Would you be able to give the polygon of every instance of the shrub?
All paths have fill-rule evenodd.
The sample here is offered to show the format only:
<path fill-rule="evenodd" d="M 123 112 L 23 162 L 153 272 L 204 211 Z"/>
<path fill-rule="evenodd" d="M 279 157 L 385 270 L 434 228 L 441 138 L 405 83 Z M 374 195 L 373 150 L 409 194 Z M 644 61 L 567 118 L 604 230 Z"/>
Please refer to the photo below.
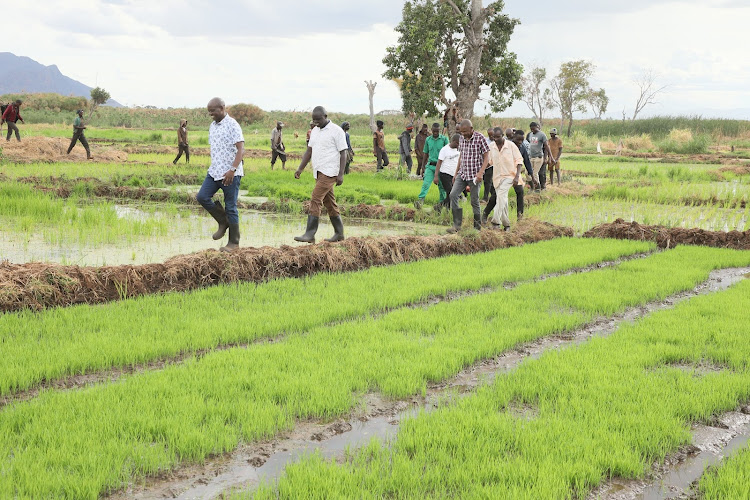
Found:
<path fill-rule="evenodd" d="M 261 120 L 265 117 L 265 112 L 259 107 L 252 104 L 239 103 L 231 106 L 228 111 L 231 116 L 241 124 L 248 125 Z"/>
<path fill-rule="evenodd" d="M 644 133 L 638 136 L 631 136 L 623 138 L 623 144 L 625 148 L 635 151 L 644 150 L 650 151 L 654 149 L 654 145 L 649 135 Z"/>

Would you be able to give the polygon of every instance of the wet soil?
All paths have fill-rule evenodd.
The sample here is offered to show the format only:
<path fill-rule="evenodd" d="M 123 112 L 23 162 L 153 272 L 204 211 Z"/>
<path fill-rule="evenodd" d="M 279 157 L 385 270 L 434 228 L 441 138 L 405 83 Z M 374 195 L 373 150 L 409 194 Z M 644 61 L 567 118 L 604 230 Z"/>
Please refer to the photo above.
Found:
<path fill-rule="evenodd" d="M 618 217 L 614 222 L 602 224 L 591 229 L 582 236 L 587 237 L 627 239 L 642 241 L 655 241 L 660 248 L 672 248 L 680 244 L 700 245 L 704 246 L 745 250 L 750 249 L 750 230 L 741 232 L 737 231 L 722 232 L 718 231 L 710 231 L 694 228 L 689 229 L 654 225 L 642 225 L 636 222 L 629 223 Z"/>
<path fill-rule="evenodd" d="M 156 478 L 151 478 L 110 496 L 115 499 L 214 498 L 235 489 L 247 490 L 258 486 L 261 481 L 269 481 L 281 476 L 286 466 L 313 452 L 319 452 L 324 458 L 342 460 L 346 449 L 364 445 L 374 437 L 385 441 L 396 435 L 401 420 L 415 416 L 420 410 L 429 411 L 454 399 L 469 395 L 478 387 L 492 382 L 496 376 L 510 372 L 526 360 L 537 358 L 547 351 L 585 342 L 591 338 L 610 335 L 624 322 L 632 322 L 655 311 L 674 307 L 677 303 L 692 297 L 725 289 L 743 278 L 750 268 L 738 269 L 726 269 L 712 272 L 708 280 L 691 291 L 678 294 L 661 301 L 630 309 L 613 317 L 601 318 L 578 330 L 524 344 L 495 358 L 482 361 L 464 370 L 450 380 L 429 386 L 425 396 L 415 396 L 407 400 L 391 401 L 374 394 L 365 394 L 360 408 L 347 417 L 331 422 L 320 421 L 299 423 L 294 429 L 266 442 L 240 446 L 233 454 L 207 460 L 204 464 L 185 466 Z M 529 418 L 533 417 L 535 409 L 526 405 L 507 409 Z M 677 472 L 679 464 L 686 462 L 675 459 L 674 463 L 665 463 L 663 477 L 672 472 Z M 725 415 L 718 420 L 726 423 L 729 431 L 732 417 Z M 686 456 L 697 455 L 692 447 L 680 451 Z M 607 489 L 606 494 L 590 498 L 621 498 L 612 496 Z M 717 439 L 707 438 L 706 443 L 716 443 Z M 617 485 L 614 490 L 622 491 Z M 700 426 L 694 426 L 696 433 Z"/>

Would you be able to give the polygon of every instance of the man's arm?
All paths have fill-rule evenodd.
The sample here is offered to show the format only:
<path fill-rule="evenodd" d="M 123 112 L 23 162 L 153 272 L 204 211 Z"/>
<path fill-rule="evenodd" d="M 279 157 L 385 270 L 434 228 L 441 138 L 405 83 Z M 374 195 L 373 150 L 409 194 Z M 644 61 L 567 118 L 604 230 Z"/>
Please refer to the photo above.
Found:
<path fill-rule="evenodd" d="M 344 177 L 344 173 L 347 161 L 347 149 L 343 149 L 345 150 L 340 151 L 340 169 L 337 178 L 336 185 L 339 186 L 343 184 Z"/>
<path fill-rule="evenodd" d="M 438 161 L 435 169 L 435 173 L 433 181 L 434 184 L 439 185 L 439 175 L 440 169 L 443 163 L 443 159 L 439 159 Z"/>
<path fill-rule="evenodd" d="M 489 151 L 488 151 L 484 153 L 483 158 L 483 164 L 479 171 L 475 180 L 475 184 L 477 185 L 482 182 L 483 182 L 483 178 L 484 172 L 486 169 L 489 163 Z"/>
<path fill-rule="evenodd" d="M 237 152 L 233 161 L 232 166 L 233 170 L 229 170 L 225 173 L 223 181 L 223 185 L 227 186 L 232 183 L 235 175 L 235 171 L 239 166 L 242 161 L 244 153 L 244 140 L 239 142 L 235 143 L 235 145 Z"/>
<path fill-rule="evenodd" d="M 460 155 L 457 164 L 456 170 L 454 173 L 452 181 L 452 184 L 455 183 L 455 180 L 461 170 L 462 158 Z"/>
<path fill-rule="evenodd" d="M 552 156 L 548 141 L 545 141 L 543 145 L 543 149 L 544 157 L 543 162 L 546 163 Z"/>
<path fill-rule="evenodd" d="M 557 158 L 555 158 L 555 163 L 559 163 L 559 160 L 562 154 L 563 150 L 563 144 L 561 143 L 559 148 Z"/>
<path fill-rule="evenodd" d="M 311 159 L 312 152 L 312 148 L 308 146 L 307 150 L 305 152 L 302 157 L 301 162 L 297 170 L 294 175 L 296 179 L 300 178 L 301 174 Z"/>

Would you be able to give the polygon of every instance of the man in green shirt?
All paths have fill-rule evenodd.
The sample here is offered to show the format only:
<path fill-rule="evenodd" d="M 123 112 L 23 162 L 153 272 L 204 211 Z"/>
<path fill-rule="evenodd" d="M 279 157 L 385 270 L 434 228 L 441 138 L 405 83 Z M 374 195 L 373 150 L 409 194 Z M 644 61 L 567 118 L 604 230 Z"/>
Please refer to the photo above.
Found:
<path fill-rule="evenodd" d="M 426 139 L 423 151 L 428 157 L 424 170 L 423 185 L 417 201 L 415 203 L 416 208 L 421 208 L 436 174 L 436 167 L 438 162 L 441 149 L 449 143 L 448 138 L 444 135 L 440 134 L 440 126 L 437 122 L 432 125 L 432 135 Z M 447 195 L 441 184 L 438 184 L 440 195 L 439 202 L 443 201 Z"/>
<path fill-rule="evenodd" d="M 69 147 L 67 151 L 68 155 L 79 140 L 81 144 L 82 144 L 86 151 L 87 155 L 87 159 L 92 159 L 89 146 L 86 138 L 84 134 L 85 127 L 82 120 L 83 116 L 83 110 L 78 110 L 77 115 L 74 122 L 74 131 L 72 139 Z"/>

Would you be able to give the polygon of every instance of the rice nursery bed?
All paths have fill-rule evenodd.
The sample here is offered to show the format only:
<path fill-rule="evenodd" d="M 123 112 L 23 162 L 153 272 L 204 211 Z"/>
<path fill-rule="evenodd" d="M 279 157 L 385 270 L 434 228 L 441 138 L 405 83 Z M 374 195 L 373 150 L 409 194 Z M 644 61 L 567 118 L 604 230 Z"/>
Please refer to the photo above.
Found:
<path fill-rule="evenodd" d="M 135 375 L 121 381 L 76 391 L 45 391 L 35 399 L 6 406 L 0 413 L 0 472 L 7 480 L 0 483 L 2 496 L 71 496 L 88 499 L 124 486 L 134 478 L 158 474 L 179 465 L 235 449 L 238 443 L 266 438 L 293 426 L 298 419 L 330 418 L 351 412 L 366 392 L 374 391 L 396 399 L 424 391 L 427 383 L 443 380 L 476 361 L 493 356 L 523 342 L 568 331 L 595 319 L 685 290 L 706 279 L 712 269 L 750 265 L 750 252 L 685 246 L 605 269 L 574 274 L 492 291 L 423 308 L 400 308 L 382 315 L 311 327 L 303 333 L 291 333 L 279 341 L 214 352 L 164 369 Z M 525 459 L 534 464 L 532 457 L 493 448 L 501 440 L 481 440 L 495 455 L 472 451 L 461 455 L 461 467 L 435 474 L 421 464 L 415 465 L 406 484 L 399 481 L 400 495 L 423 490 L 426 481 L 433 493 L 450 491 L 434 481 L 437 476 L 451 479 L 450 470 L 474 485 L 494 485 L 494 481 L 471 481 L 484 470 L 467 456 L 474 456 L 485 466 L 509 459 L 519 471 L 548 473 L 545 467 L 522 467 Z M 527 385 L 528 404 L 547 400 L 533 396 L 535 390 L 547 398 L 551 374 L 574 387 L 583 380 L 606 383 L 624 372 L 595 361 L 621 357 L 630 362 L 627 342 L 617 348 L 593 356 L 597 378 L 575 375 L 580 368 L 590 369 L 591 363 L 568 359 L 561 368 L 541 370 Z M 306 479 L 300 488 L 283 489 L 315 498 L 336 497 L 335 466 L 325 466 L 333 472 Z M 568 432 L 577 440 L 567 453 L 577 459 L 581 450 L 594 451 L 577 421 L 568 426 L 546 420 L 541 430 Z M 738 387 L 749 385 L 722 372 L 715 403 L 731 404 Z M 495 415 L 471 420 L 476 437 L 506 418 L 501 406 L 494 406 Z M 432 439 L 450 440 L 457 451 L 465 432 L 433 432 L 450 426 L 432 427 Z M 551 467 L 550 478 L 569 462 L 553 453 L 542 453 L 543 465 Z M 641 403 L 641 399 L 619 398 L 610 402 L 606 392 L 596 409 Z M 736 332 L 737 314 L 747 314 L 747 306 L 730 299 L 732 314 L 727 315 Z M 570 410 L 557 416 L 567 425 L 577 415 L 576 406 L 561 406 Z M 361 491 L 378 491 L 380 481 L 356 482 Z M 623 445 L 623 459 L 631 457 L 625 442 L 609 440 L 604 450 L 619 451 L 610 444 Z M 601 467 L 579 469 L 588 478 L 601 477 Z M 542 315 L 517 314 L 532 301 Z M 374 476 L 389 484 L 389 464 Z M 655 404 L 658 416 L 668 415 L 669 404 Z M 672 402 L 674 391 L 660 391 L 660 401 Z M 364 464 L 379 455 L 369 449 Z M 646 391 L 653 378 L 635 386 Z M 721 352 L 736 344 L 717 343 Z M 627 419 L 629 407 L 614 414 Z M 469 438 L 465 444 L 488 450 Z M 598 465 L 599 451 L 588 458 Z M 399 465 L 417 457 L 408 453 Z M 540 476 L 539 489 L 550 485 Z M 456 317 L 461 319 L 462 328 L 454 328 Z M 452 480 L 454 486 L 467 487 L 463 482 Z M 340 477 L 361 477 L 347 472 Z M 538 483 L 521 482 L 525 488 Z M 446 462 L 435 460 L 436 469 Z M 343 487 L 344 497 L 353 491 Z M 643 398 L 643 405 L 656 398 Z M 681 427 L 676 437 L 685 437 Z"/>
<path fill-rule="evenodd" d="M 701 245 L 710 247 L 727 248 L 746 250 L 750 250 L 750 230 L 742 232 L 738 231 L 708 231 L 700 229 L 693 229 L 673 228 L 654 225 L 642 225 L 636 222 L 627 223 L 620 218 L 611 223 L 598 225 L 584 234 L 584 237 L 628 239 L 642 241 L 655 241 L 660 248 L 669 248 L 682 244 Z"/>

